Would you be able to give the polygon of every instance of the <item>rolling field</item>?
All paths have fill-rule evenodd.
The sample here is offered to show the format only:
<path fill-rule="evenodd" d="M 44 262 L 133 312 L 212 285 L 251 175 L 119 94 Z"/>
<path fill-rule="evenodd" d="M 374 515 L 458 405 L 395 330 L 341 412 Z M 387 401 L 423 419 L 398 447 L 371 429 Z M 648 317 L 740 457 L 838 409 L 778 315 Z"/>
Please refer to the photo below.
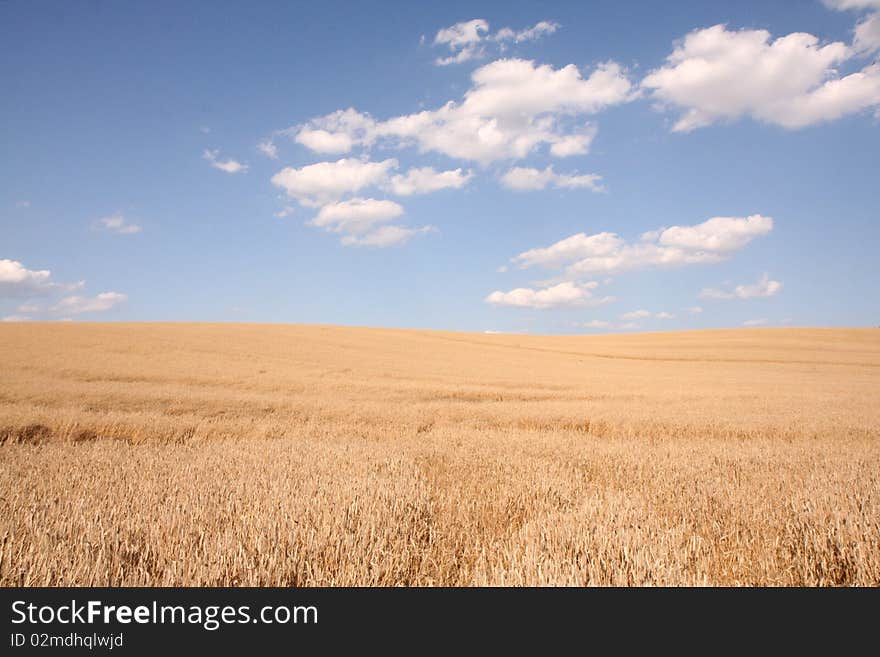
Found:
<path fill-rule="evenodd" d="M 0 325 L 0 585 L 880 585 L 880 329 L 759 329 L 600 336 L 526 336 L 292 325 L 39 323 Z"/>

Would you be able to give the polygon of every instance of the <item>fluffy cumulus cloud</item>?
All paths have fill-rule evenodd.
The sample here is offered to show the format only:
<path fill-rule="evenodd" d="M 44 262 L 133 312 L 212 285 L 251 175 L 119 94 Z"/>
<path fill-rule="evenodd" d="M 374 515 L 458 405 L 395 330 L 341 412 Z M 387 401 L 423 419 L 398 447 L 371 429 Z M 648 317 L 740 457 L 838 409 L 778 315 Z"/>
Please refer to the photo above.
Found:
<path fill-rule="evenodd" d="M 772 218 L 758 215 L 742 218 L 718 217 L 693 226 L 674 226 L 644 234 L 638 243 L 627 242 L 615 233 L 605 232 L 590 235 L 579 233 L 546 247 L 531 249 L 514 257 L 511 262 L 520 268 L 539 266 L 558 269 L 563 268 L 568 276 L 575 278 L 583 275 L 601 273 L 616 273 L 639 269 L 721 262 L 756 238 L 768 234 L 773 228 Z"/>
<path fill-rule="evenodd" d="M 287 167 L 275 174 L 270 180 L 273 184 L 283 189 L 288 195 L 306 206 L 315 207 L 336 201 L 347 194 L 354 194 L 368 187 L 380 185 L 388 180 L 389 172 L 396 168 L 398 164 L 397 160 L 392 158 L 379 162 L 375 162 L 354 158 L 344 158 L 333 162 L 321 162 L 297 168 Z"/>
<path fill-rule="evenodd" d="M 399 196 L 406 196 L 430 193 L 445 189 L 459 189 L 466 185 L 473 177 L 473 173 L 469 171 L 465 172 L 460 168 L 444 171 L 436 171 L 431 167 L 411 168 L 405 175 L 395 175 L 389 180 L 390 191 Z"/>
<path fill-rule="evenodd" d="M 543 20 L 530 27 L 519 30 L 505 27 L 494 33 L 490 33 L 490 24 L 484 19 L 471 19 L 439 30 L 433 41 L 433 46 L 448 49 L 449 55 L 436 58 L 435 63 L 439 66 L 462 63 L 485 56 L 488 47 L 494 45 L 503 50 L 511 43 L 517 44 L 537 40 L 556 31 L 560 25 L 551 21 Z"/>
<path fill-rule="evenodd" d="M 848 75 L 838 74 L 838 67 L 857 56 L 859 49 L 872 49 L 875 25 L 867 22 L 861 29 L 861 45 L 854 49 L 843 42 L 821 43 L 816 36 L 806 33 L 793 33 L 773 39 L 767 30 L 731 30 L 722 24 L 690 32 L 674 49 L 663 66 L 649 73 L 641 84 L 660 104 L 678 110 L 681 114 L 672 129 L 685 132 L 721 121 L 729 121 L 744 117 L 795 129 L 880 106 L 880 63 L 871 63 Z"/>
<path fill-rule="evenodd" d="M 387 222 L 402 216 L 404 212 L 403 207 L 393 201 L 368 198 L 355 198 L 350 200 L 329 204 L 322 207 L 317 215 L 310 223 L 315 226 L 322 227 L 333 232 L 361 234 L 367 232 L 377 224 Z"/>
<path fill-rule="evenodd" d="M 108 232 L 125 235 L 140 233 L 143 229 L 140 225 L 130 222 L 121 214 L 117 214 L 105 217 L 97 220 L 95 224 L 96 228 Z"/>
<path fill-rule="evenodd" d="M 343 158 L 334 162 L 326 161 L 298 168 L 286 167 L 273 176 L 272 182 L 304 206 L 318 208 L 317 214 L 309 223 L 340 235 L 342 245 L 384 247 L 405 243 L 414 236 L 434 231 L 432 226 L 412 227 L 388 223 L 404 215 L 404 208 L 395 201 L 351 196 L 370 188 L 382 189 L 399 196 L 425 194 L 443 189 L 463 187 L 471 178 L 473 173 L 458 169 L 446 171 L 437 171 L 430 167 L 409 169 L 405 174 L 393 174 L 398 165 L 398 160 L 391 158 L 378 162 L 355 158 Z M 291 209 L 287 208 L 275 216 L 287 216 Z"/>
<path fill-rule="evenodd" d="M 754 319 L 747 320 L 743 322 L 743 326 L 748 327 L 756 327 L 765 326 L 770 322 L 765 318 L 760 318 Z"/>
<path fill-rule="evenodd" d="M 65 315 L 72 315 L 86 313 L 106 311 L 126 301 L 127 295 L 116 292 L 105 292 L 92 297 L 88 297 L 76 295 L 63 298 L 49 309 L 52 312 Z"/>
<path fill-rule="evenodd" d="M 753 284 L 748 284 L 738 285 L 731 290 L 718 289 L 714 288 L 705 288 L 699 293 L 700 298 L 721 300 L 724 299 L 740 299 L 763 298 L 774 296 L 782 289 L 783 285 L 780 281 L 772 280 L 765 273 L 762 278 L 757 282 Z"/>
<path fill-rule="evenodd" d="M 82 289 L 85 285 L 84 281 L 70 284 L 53 282 L 50 270 L 29 270 L 21 262 L 7 259 L 0 259 L 0 298 L 13 298 L 28 299 L 33 297 L 69 293 Z M 116 292 L 105 292 L 89 298 L 75 294 L 62 298 L 53 304 L 49 302 L 47 306 L 29 301 L 18 305 L 18 314 L 7 316 L 6 321 L 26 321 L 32 319 L 33 314 L 44 315 L 48 313 L 67 316 L 87 312 L 97 312 L 107 310 L 127 300 L 126 295 Z"/>
<path fill-rule="evenodd" d="M 203 152 L 203 159 L 209 162 L 213 168 L 232 174 L 239 173 L 247 171 L 248 166 L 230 158 L 225 160 L 220 159 L 218 149 L 208 149 Z"/>
<path fill-rule="evenodd" d="M 344 110 L 339 110 L 328 115 L 316 118 L 302 126 L 298 126 L 281 131 L 281 133 L 294 138 L 295 141 L 315 152 L 326 154 L 336 154 L 347 153 L 356 145 L 371 145 L 376 137 L 376 122 L 369 116 L 361 113 L 352 108 Z"/>
<path fill-rule="evenodd" d="M 83 287 L 84 281 L 70 284 L 59 283 L 53 282 L 50 270 L 29 270 L 21 262 L 9 259 L 0 259 L 0 298 L 25 298 L 44 295 L 60 291 L 71 291 Z"/>
<path fill-rule="evenodd" d="M 404 210 L 402 206 L 390 200 L 379 200 L 371 198 L 354 198 L 349 200 L 323 205 L 310 224 L 341 235 L 341 244 L 348 246 L 363 246 L 384 247 L 403 244 L 415 235 L 431 232 L 434 228 L 430 226 L 412 227 L 388 223 L 404 215 Z"/>
<path fill-rule="evenodd" d="M 551 165 L 542 170 L 534 168 L 522 167 L 515 167 L 507 171 L 501 178 L 501 184 L 509 189 L 520 191 L 528 191 L 541 190 L 551 187 L 567 189 L 589 189 L 593 191 L 602 191 L 601 176 L 594 174 L 564 174 L 556 173 Z"/>
<path fill-rule="evenodd" d="M 0 297 L 24 297 L 47 293 L 53 289 L 53 284 L 51 280 L 51 272 L 47 270 L 29 270 L 20 262 L 7 259 L 0 259 Z"/>
<path fill-rule="evenodd" d="M 632 85 L 622 68 L 614 62 L 601 63 L 585 78 L 577 67 L 571 64 L 558 69 L 522 59 L 501 59 L 480 67 L 472 73 L 472 85 L 460 102 L 450 101 L 438 108 L 378 121 L 353 109 L 341 110 L 284 131 L 300 143 L 319 153 L 347 153 L 355 147 L 369 148 L 381 140 L 398 147 L 413 145 L 423 152 L 436 152 L 454 158 L 486 164 L 500 160 L 524 158 L 541 146 L 547 146 L 552 155 L 559 157 L 583 154 L 587 152 L 597 129 L 584 118 L 611 106 L 633 99 Z"/>
<path fill-rule="evenodd" d="M 468 21 L 464 21 L 438 31 L 433 42 L 435 46 L 446 46 L 451 52 L 450 56 L 437 58 L 434 63 L 441 66 L 457 63 L 461 63 L 482 55 L 484 51 L 479 47 L 489 31 L 489 23 L 483 19 L 474 19 Z"/>
<path fill-rule="evenodd" d="M 595 281 L 581 284 L 566 281 L 549 287 L 536 289 L 532 288 L 517 288 L 507 292 L 496 291 L 487 296 L 485 302 L 497 306 L 506 306 L 523 308 L 542 309 L 577 306 L 596 306 L 614 302 L 614 297 L 607 296 L 598 298 L 593 296 L 593 290 L 599 285 Z"/>
<path fill-rule="evenodd" d="M 752 215 L 745 218 L 716 217 L 694 226 L 675 226 L 661 230 L 658 240 L 661 245 L 697 251 L 726 252 L 740 250 L 756 237 L 767 234 L 772 230 L 773 222 L 771 218 L 758 215 Z"/>

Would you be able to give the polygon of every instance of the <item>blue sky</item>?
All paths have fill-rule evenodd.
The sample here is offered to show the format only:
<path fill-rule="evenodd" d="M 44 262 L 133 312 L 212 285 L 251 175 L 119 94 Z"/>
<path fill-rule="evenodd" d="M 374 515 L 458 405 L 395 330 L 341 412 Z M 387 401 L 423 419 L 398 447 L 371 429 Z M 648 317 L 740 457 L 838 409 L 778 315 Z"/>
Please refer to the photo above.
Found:
<path fill-rule="evenodd" d="M 880 324 L 876 266 L 880 229 L 880 0 L 818 0 L 798 2 L 386 3 L 380 12 L 363 3 L 11 2 L 0 3 L 0 317 L 15 320 L 294 322 L 489 331 L 575 333 L 743 326 L 874 326 Z"/>

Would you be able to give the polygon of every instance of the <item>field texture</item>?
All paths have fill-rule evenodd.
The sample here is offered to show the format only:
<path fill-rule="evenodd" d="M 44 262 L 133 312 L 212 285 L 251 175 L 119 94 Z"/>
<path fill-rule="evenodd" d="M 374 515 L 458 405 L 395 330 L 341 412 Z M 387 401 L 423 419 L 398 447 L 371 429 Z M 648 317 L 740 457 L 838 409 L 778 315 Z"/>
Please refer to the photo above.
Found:
<path fill-rule="evenodd" d="M 0 585 L 702 585 L 880 585 L 880 330 L 761 329 L 610 336 L 526 336 L 280 325 L 47 323 L 0 325 Z"/>

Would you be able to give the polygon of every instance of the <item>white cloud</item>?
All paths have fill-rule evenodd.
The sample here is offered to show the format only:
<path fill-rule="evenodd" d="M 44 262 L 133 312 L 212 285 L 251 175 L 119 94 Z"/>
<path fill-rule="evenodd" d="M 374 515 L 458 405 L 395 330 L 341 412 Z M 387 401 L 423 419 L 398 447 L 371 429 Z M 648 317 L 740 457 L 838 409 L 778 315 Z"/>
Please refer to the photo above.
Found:
<path fill-rule="evenodd" d="M 615 233 L 605 232 L 590 235 L 579 233 L 547 247 L 528 250 L 512 258 L 512 262 L 520 268 L 539 266 L 554 268 L 564 267 L 567 275 L 574 278 L 589 274 L 618 272 L 655 267 L 669 267 L 693 264 L 709 264 L 721 262 L 755 238 L 767 234 L 772 230 L 773 222 L 769 216 L 753 215 L 745 218 L 718 217 L 694 226 L 675 226 L 643 234 L 640 242 L 628 243 Z"/>
<path fill-rule="evenodd" d="M 588 328 L 601 329 L 610 328 L 612 327 L 611 323 L 607 321 L 594 319 L 583 324 L 584 327 Z"/>
<path fill-rule="evenodd" d="M 67 314 L 78 314 L 90 312 L 100 312 L 108 310 L 127 300 L 127 295 L 115 292 L 105 292 L 92 297 L 85 297 L 76 295 L 67 297 L 62 299 L 56 304 L 49 309 L 53 312 Z"/>
<path fill-rule="evenodd" d="M 39 305 L 31 303 L 26 303 L 18 306 L 17 311 L 24 314 L 29 314 L 41 312 L 41 308 Z"/>
<path fill-rule="evenodd" d="M 289 196 L 298 200 L 301 204 L 312 207 L 334 202 L 348 193 L 356 193 L 365 188 L 378 185 L 386 181 L 390 170 L 397 168 L 397 160 L 392 158 L 379 162 L 374 162 L 353 158 L 344 158 L 334 162 L 321 162 L 299 168 L 286 167 L 270 178 L 273 184 L 284 189 Z"/>
<path fill-rule="evenodd" d="M 296 135 L 296 141 L 316 152 L 331 154 L 345 153 L 351 150 L 353 143 L 352 138 L 347 134 L 340 132 L 334 133 L 321 129 L 317 130 L 305 128 Z"/>
<path fill-rule="evenodd" d="M 31 204 L 32 203 L 28 200 L 21 200 L 17 202 L 16 201 L 15 207 L 25 209 L 30 208 Z"/>
<path fill-rule="evenodd" d="M 727 252 L 739 250 L 756 237 L 768 234 L 772 230 L 773 222 L 771 218 L 758 215 L 752 215 L 745 218 L 716 217 L 694 226 L 674 226 L 661 231 L 659 237 L 659 243 L 665 246 L 717 252 Z"/>
<path fill-rule="evenodd" d="M 227 173 L 233 174 L 247 171 L 248 166 L 233 159 L 219 160 L 219 149 L 204 150 L 203 158 L 210 163 L 212 167 Z"/>
<path fill-rule="evenodd" d="M 28 270 L 21 262 L 8 259 L 0 259 L 0 298 L 25 298 L 52 293 L 56 291 L 77 289 L 83 286 L 83 282 L 71 284 L 61 284 L 51 281 L 51 272 L 47 270 Z"/>
<path fill-rule="evenodd" d="M 642 310 L 631 311 L 623 314 L 620 318 L 623 320 L 634 320 L 647 318 L 652 317 L 652 313 L 650 311 L 642 309 Z"/>
<path fill-rule="evenodd" d="M 876 9 L 880 9 L 880 0 L 823 0 L 823 2 L 828 8 L 844 11 L 842 10 Z"/>
<path fill-rule="evenodd" d="M 643 309 L 628 312 L 621 315 L 620 319 L 630 321 L 651 318 L 661 320 L 669 320 L 674 318 L 674 315 L 665 311 L 657 312 L 653 312 Z"/>
<path fill-rule="evenodd" d="M 320 210 L 318 214 L 310 223 L 315 226 L 321 227 L 333 232 L 361 234 L 367 232 L 377 224 L 387 222 L 403 215 L 404 211 L 402 206 L 392 201 L 367 198 L 355 198 L 350 200 L 325 205 Z"/>
<path fill-rule="evenodd" d="M 817 37 L 806 33 L 794 33 L 771 40 L 771 34 L 765 30 L 728 30 L 723 24 L 690 32 L 672 51 L 664 66 L 649 73 L 642 82 L 642 87 L 650 91 L 659 104 L 679 109 L 682 113 L 672 130 L 685 132 L 721 121 L 729 121 L 748 116 L 756 120 L 794 129 L 834 119 L 880 105 L 880 64 L 870 64 L 857 72 L 841 77 L 836 68 L 851 59 L 856 51 L 841 42 L 822 44 Z"/>
<path fill-rule="evenodd" d="M 469 182 L 473 176 L 472 171 L 465 172 L 460 168 L 452 170 L 437 172 L 431 166 L 421 168 L 410 168 L 405 175 L 395 175 L 390 180 L 390 189 L 395 195 L 406 196 L 418 194 L 425 194 L 444 189 L 460 189 Z"/>
<path fill-rule="evenodd" d="M 880 49 L 880 12 L 868 15 L 855 26 L 853 46 L 859 53 L 866 54 L 871 54 Z"/>
<path fill-rule="evenodd" d="M 763 318 L 758 319 L 754 319 L 743 321 L 743 326 L 750 327 L 754 327 L 767 325 L 769 323 L 767 319 Z"/>
<path fill-rule="evenodd" d="M 481 18 L 468 21 L 464 21 L 438 31 L 434 40 L 434 45 L 446 45 L 453 54 L 447 57 L 442 57 L 435 60 L 436 65 L 444 66 L 455 63 L 461 63 L 482 55 L 483 51 L 478 46 L 488 31 L 489 23 Z"/>
<path fill-rule="evenodd" d="M 5 296 L 29 296 L 33 294 L 39 294 L 51 290 L 52 286 L 50 279 L 52 273 L 48 270 L 28 270 L 20 262 L 2 258 L 0 262 L 0 295 Z"/>
<path fill-rule="evenodd" d="M 278 158 L 278 149 L 274 142 L 270 140 L 265 140 L 257 144 L 257 149 L 266 156 L 273 160 Z"/>
<path fill-rule="evenodd" d="M 507 188 L 520 191 L 542 190 L 550 186 L 569 189 L 578 188 L 586 188 L 596 191 L 602 191 L 601 176 L 594 174 L 559 174 L 554 171 L 552 165 L 542 170 L 524 167 L 515 167 L 506 172 L 501 178 L 501 182 Z"/>
<path fill-rule="evenodd" d="M 128 222 L 122 214 L 115 214 L 97 220 L 96 225 L 99 229 L 109 232 L 120 234 L 134 234 L 139 233 L 143 230 L 140 225 Z"/>
<path fill-rule="evenodd" d="M 693 315 L 701 314 L 703 312 L 703 308 L 699 306 L 693 306 L 686 309 L 686 312 Z"/>
<path fill-rule="evenodd" d="M 285 218 L 294 214 L 295 210 L 293 206 L 289 205 L 285 205 L 282 209 L 274 213 L 274 216 L 278 218 Z"/>
<path fill-rule="evenodd" d="M 352 108 L 344 110 L 339 110 L 323 117 L 313 119 L 302 126 L 298 126 L 281 131 L 282 133 L 293 137 L 295 141 L 316 152 L 331 154 L 348 153 L 354 145 L 369 145 L 375 140 L 376 122 L 369 116 L 358 112 Z"/>
<path fill-rule="evenodd" d="M 496 291 L 487 296 L 485 301 L 491 305 L 539 309 L 546 309 L 570 306 L 593 306 L 602 305 L 613 302 L 616 298 L 608 296 L 600 298 L 594 298 L 591 291 L 599 285 L 594 282 L 579 284 L 571 282 L 565 282 L 541 289 L 525 288 L 517 288 L 507 292 Z"/>
<path fill-rule="evenodd" d="M 342 200 L 345 196 L 359 192 L 369 187 L 380 187 L 401 195 L 424 193 L 444 188 L 461 187 L 472 177 L 460 169 L 438 172 L 431 168 L 411 169 L 404 175 L 390 176 L 391 171 L 397 168 L 398 162 L 393 158 L 378 162 L 354 158 L 344 158 L 334 162 L 321 162 L 299 168 L 287 167 L 272 177 L 272 183 L 282 188 L 302 205 L 320 208 L 309 224 L 340 235 L 342 245 L 384 247 L 403 244 L 415 236 L 435 231 L 433 226 L 412 227 L 388 223 L 403 215 L 405 209 L 395 201 L 355 197 Z M 292 210 L 289 206 L 275 216 L 285 216 Z"/>
<path fill-rule="evenodd" d="M 489 28 L 488 22 L 483 19 L 472 19 L 474 20 L 460 22 L 452 26 L 439 30 L 435 37 L 434 42 L 435 45 L 446 45 L 453 49 L 463 47 L 480 41 Z"/>
<path fill-rule="evenodd" d="M 11 315 L 0 318 L 0 322 L 27 322 L 32 321 L 32 317 L 21 315 Z"/>
<path fill-rule="evenodd" d="M 512 41 L 515 43 L 520 43 L 539 39 L 546 35 L 554 34 L 560 26 L 556 23 L 551 21 L 541 20 L 533 26 L 519 31 L 512 30 L 511 28 L 502 28 L 493 36 L 494 40 L 499 42 Z"/>
<path fill-rule="evenodd" d="M 559 241 L 549 247 L 537 248 L 521 253 L 512 259 L 512 262 L 522 268 L 538 265 L 551 268 L 556 268 L 568 262 L 590 257 L 596 257 L 611 256 L 619 252 L 625 245 L 624 241 L 614 233 L 604 232 L 591 235 L 580 233 Z"/>
<path fill-rule="evenodd" d="M 518 31 L 508 27 L 501 28 L 495 34 L 490 34 L 488 21 L 481 19 L 466 20 L 438 31 L 433 42 L 434 46 L 446 46 L 451 54 L 446 57 L 438 57 L 434 62 L 439 66 L 461 63 L 485 56 L 487 46 L 493 43 L 505 49 L 507 43 L 520 43 L 537 40 L 547 35 L 552 34 L 559 28 L 559 24 L 546 20 L 540 21 L 533 26 Z"/>
<path fill-rule="evenodd" d="M 762 298 L 773 296 L 779 292 L 783 286 L 781 282 L 769 279 L 768 275 L 764 274 L 762 278 L 756 283 L 751 285 L 737 285 L 732 291 L 728 291 L 714 288 L 705 288 L 700 292 L 699 297 L 706 299 L 739 299 Z"/>
<path fill-rule="evenodd" d="M 356 198 L 326 205 L 321 208 L 317 216 L 309 222 L 312 226 L 320 227 L 330 232 L 341 234 L 341 243 L 346 246 L 363 246 L 386 247 L 405 243 L 414 236 L 437 230 L 432 226 L 412 227 L 388 223 L 403 215 L 404 211 L 403 207 L 393 201 L 368 198 Z"/>
<path fill-rule="evenodd" d="M 211 128 L 207 126 L 201 126 L 199 131 L 203 134 L 210 134 L 211 132 Z"/>
<path fill-rule="evenodd" d="M 559 69 L 520 59 L 501 59 L 481 67 L 472 73 L 472 85 L 461 102 L 450 101 L 439 108 L 379 121 L 351 109 L 338 111 L 283 132 L 294 135 L 297 141 L 318 152 L 347 152 L 356 146 L 369 148 L 379 140 L 385 140 L 398 147 L 414 145 L 424 152 L 433 151 L 455 158 L 487 164 L 497 160 L 524 158 L 542 145 L 547 145 L 554 156 L 561 157 L 586 153 L 596 130 L 584 117 L 632 99 L 632 85 L 619 65 L 613 62 L 601 63 L 585 79 L 575 65 L 569 65 Z"/>
<path fill-rule="evenodd" d="M 638 329 L 642 326 L 636 322 L 625 322 L 627 323 L 620 324 L 618 328 L 625 330 L 633 330 Z"/>
<path fill-rule="evenodd" d="M 371 246 L 380 248 L 403 244 L 414 236 L 436 231 L 433 226 L 426 226 L 415 228 L 397 225 L 384 225 L 364 235 L 347 235 L 342 238 L 342 244 L 348 246 Z"/>

